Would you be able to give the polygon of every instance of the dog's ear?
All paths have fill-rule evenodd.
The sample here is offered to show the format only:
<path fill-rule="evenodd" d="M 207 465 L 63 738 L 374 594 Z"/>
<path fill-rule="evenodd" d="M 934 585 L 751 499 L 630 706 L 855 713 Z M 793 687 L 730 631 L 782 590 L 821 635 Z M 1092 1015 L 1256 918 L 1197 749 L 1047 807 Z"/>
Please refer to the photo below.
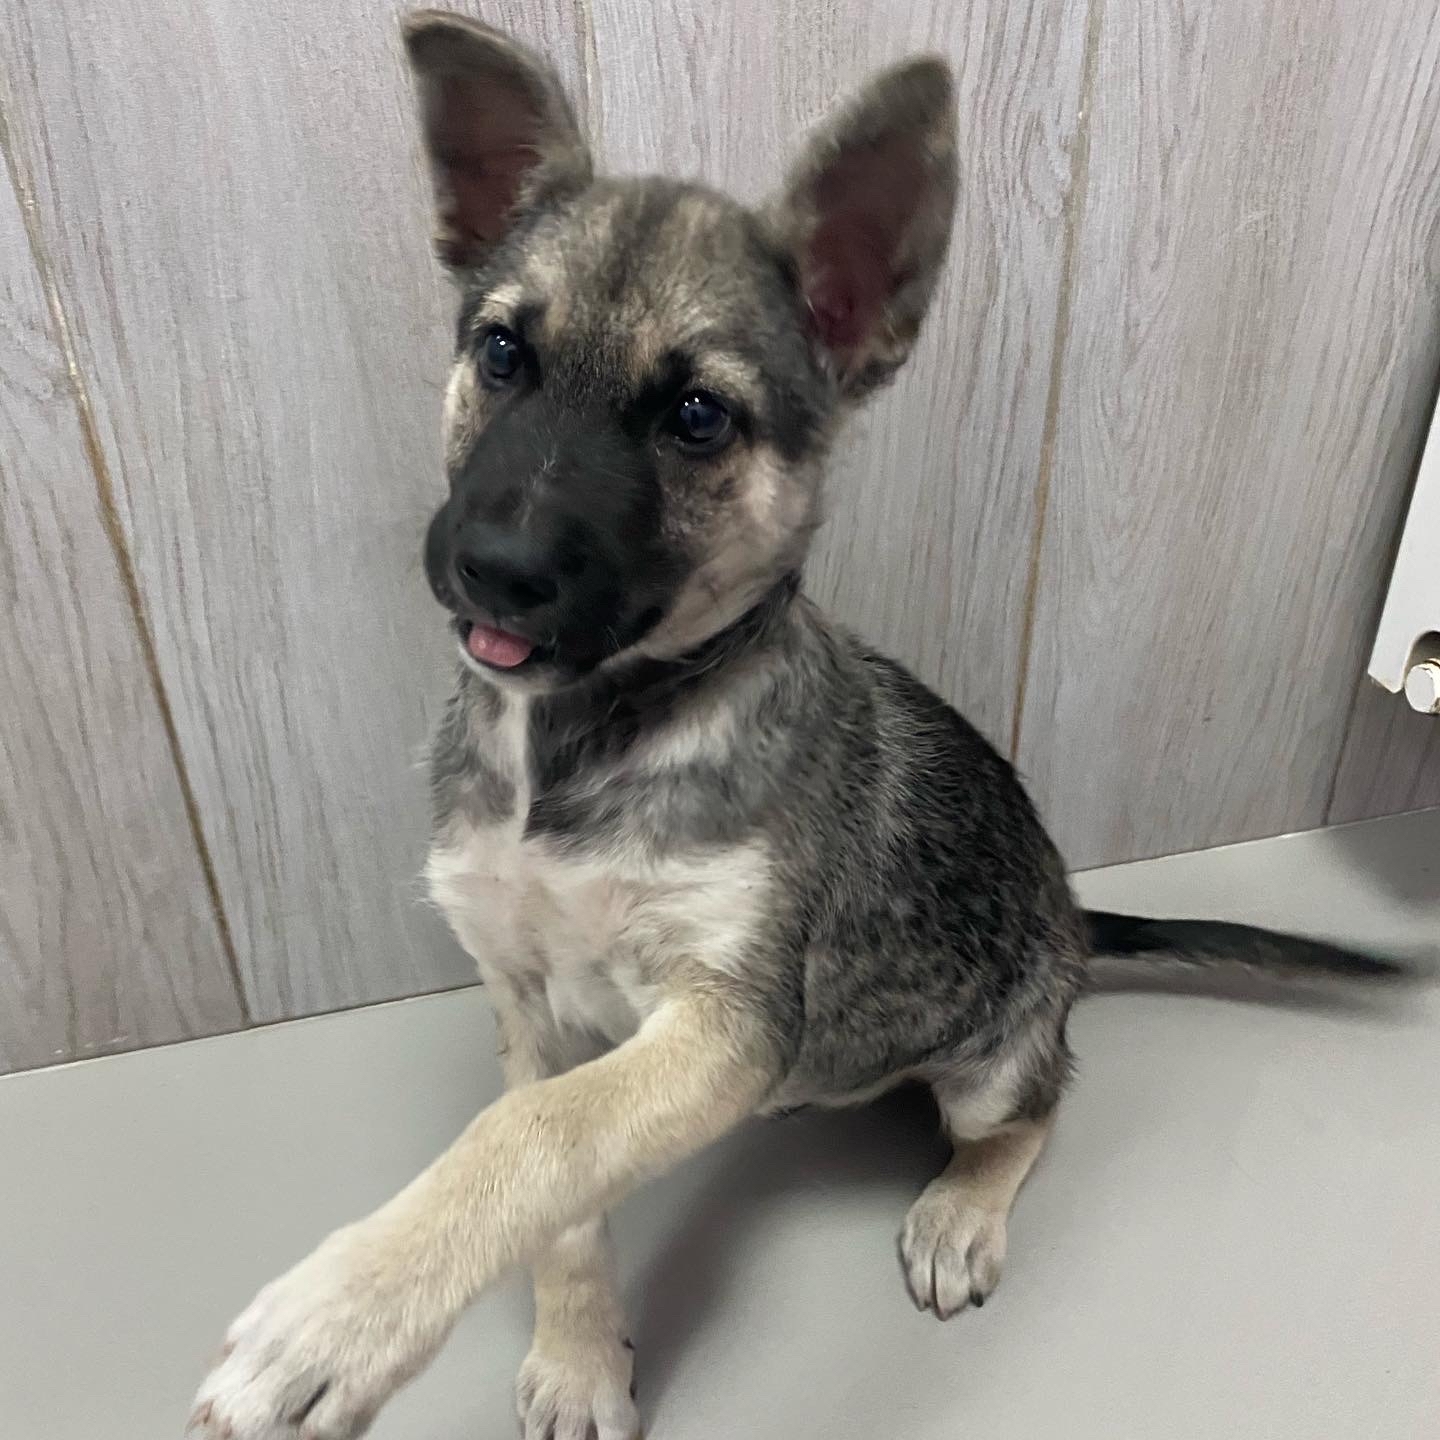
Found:
<path fill-rule="evenodd" d="M 436 251 L 446 264 L 458 269 L 478 265 L 521 213 L 584 187 L 592 176 L 591 158 L 561 84 L 551 68 L 518 43 L 480 23 L 450 12 L 422 11 L 407 16 L 403 24 L 404 40 L 417 87 L 424 137 L 436 192 Z"/>
<path fill-rule="evenodd" d="M 819 350 L 846 393 L 858 396 L 889 377 L 908 357 L 935 287 L 949 243 L 957 188 L 955 101 L 949 67 L 940 59 L 921 56 L 880 74 L 810 139 L 783 192 L 768 212 L 781 241 L 793 256 Z"/>

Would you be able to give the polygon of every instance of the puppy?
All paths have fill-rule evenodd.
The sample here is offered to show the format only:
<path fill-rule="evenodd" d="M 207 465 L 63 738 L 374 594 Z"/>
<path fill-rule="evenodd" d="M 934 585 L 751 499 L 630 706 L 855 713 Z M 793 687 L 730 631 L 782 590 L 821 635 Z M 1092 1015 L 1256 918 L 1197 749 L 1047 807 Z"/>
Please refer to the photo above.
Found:
<path fill-rule="evenodd" d="M 424 542 L 426 576 L 455 629 L 463 670 L 434 744 L 430 891 L 477 964 L 496 1011 L 509 1089 L 428 1170 L 378 1212 L 335 1233 L 244 1311 L 200 1394 L 191 1429 L 210 1440 L 341 1440 L 362 1433 L 386 1398 L 430 1360 L 467 1304 L 511 1265 L 533 1267 L 537 1326 L 517 1391 L 526 1440 L 635 1440 L 631 1353 L 606 1247 L 603 1213 L 633 1188 L 758 1112 L 861 1103 L 908 1079 L 932 1088 L 954 1155 L 903 1222 L 902 1268 L 915 1303 L 945 1319 L 988 1298 L 1001 1274 L 1010 1204 L 1043 1145 L 1070 1069 L 1065 1020 L 1100 953 L 1305 964 L 1336 971 L 1380 972 L 1382 962 L 1243 928 L 1083 914 L 1072 899 L 1064 867 L 1010 767 L 964 719 L 898 666 L 827 620 L 803 595 L 798 577 L 820 514 L 825 461 L 841 421 L 907 359 L 942 270 L 957 191 L 952 80 L 941 61 L 921 57 L 878 76 L 807 144 L 772 204 L 757 212 L 695 184 L 601 178 L 552 70 L 507 37 L 458 16 L 423 12 L 405 27 L 437 197 L 437 247 L 462 297 L 444 419 L 449 490 Z"/>

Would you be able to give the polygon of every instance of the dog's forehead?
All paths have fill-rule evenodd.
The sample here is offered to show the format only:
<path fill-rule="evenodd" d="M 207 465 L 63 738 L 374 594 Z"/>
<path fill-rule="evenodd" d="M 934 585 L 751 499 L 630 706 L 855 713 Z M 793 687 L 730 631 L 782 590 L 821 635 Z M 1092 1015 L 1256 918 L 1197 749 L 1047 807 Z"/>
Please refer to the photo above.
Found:
<path fill-rule="evenodd" d="M 729 348 L 760 324 L 772 324 L 788 305 L 782 265 L 756 218 L 733 200 L 711 191 L 653 179 L 600 184 L 565 208 L 549 216 L 529 234 L 507 287 L 519 304 L 536 312 L 542 340 L 555 347 L 584 346 L 593 354 L 624 354 L 626 368 L 641 373 L 675 350 Z"/>

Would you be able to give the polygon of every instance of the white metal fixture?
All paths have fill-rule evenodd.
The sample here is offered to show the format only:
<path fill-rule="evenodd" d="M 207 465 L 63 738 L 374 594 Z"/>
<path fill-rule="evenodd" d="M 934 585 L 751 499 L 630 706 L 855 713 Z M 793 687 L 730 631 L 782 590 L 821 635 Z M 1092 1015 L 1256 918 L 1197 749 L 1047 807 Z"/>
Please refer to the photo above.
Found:
<path fill-rule="evenodd" d="M 1406 698 L 1414 709 L 1426 714 L 1440 714 L 1440 663 L 1427 661 L 1412 666 L 1406 676 L 1405 689 Z"/>
<path fill-rule="evenodd" d="M 1410 705 L 1420 713 L 1440 715 L 1440 425 L 1433 420 L 1368 668 L 1372 678 L 1394 694 L 1403 691 Z"/>

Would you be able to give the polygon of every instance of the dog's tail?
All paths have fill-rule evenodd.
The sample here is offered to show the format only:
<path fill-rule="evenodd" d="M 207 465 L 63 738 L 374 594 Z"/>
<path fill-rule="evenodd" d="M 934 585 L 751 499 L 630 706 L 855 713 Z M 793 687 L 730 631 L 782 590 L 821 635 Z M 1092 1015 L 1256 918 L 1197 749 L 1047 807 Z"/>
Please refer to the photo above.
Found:
<path fill-rule="evenodd" d="M 1088 909 L 1084 913 L 1090 950 L 1103 969 L 1130 970 L 1126 962 L 1139 962 L 1148 970 L 1190 971 L 1209 968 L 1240 969 L 1286 979 L 1333 978 L 1356 980 L 1397 980 L 1408 975 L 1408 967 L 1394 959 L 1366 954 L 1321 941 L 1242 924 L 1205 920 L 1148 918 Z"/>

